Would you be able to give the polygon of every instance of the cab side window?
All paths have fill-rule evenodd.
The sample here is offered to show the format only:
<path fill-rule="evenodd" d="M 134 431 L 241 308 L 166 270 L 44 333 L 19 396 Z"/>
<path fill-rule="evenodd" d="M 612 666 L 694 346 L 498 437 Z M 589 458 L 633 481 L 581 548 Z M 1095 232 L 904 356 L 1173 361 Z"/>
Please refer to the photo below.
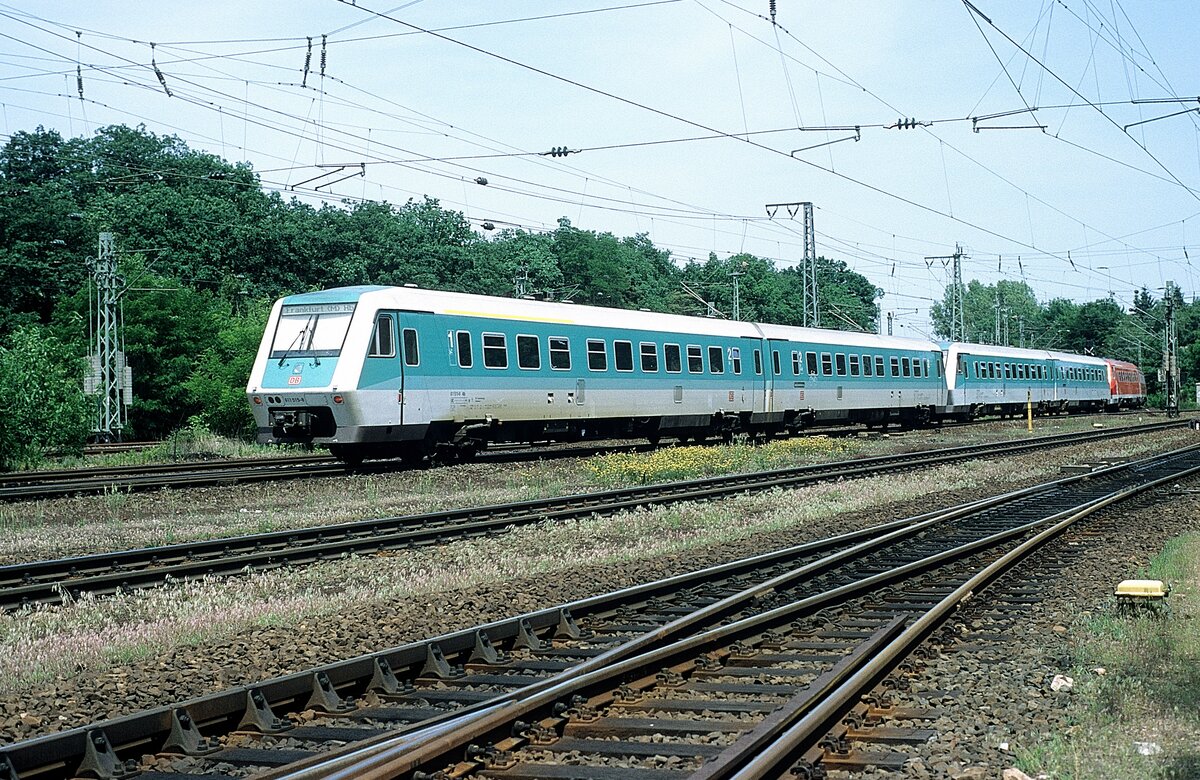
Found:
<path fill-rule="evenodd" d="M 396 357 L 393 324 L 393 316 L 389 314 L 380 314 L 376 319 L 375 328 L 368 357 Z"/>

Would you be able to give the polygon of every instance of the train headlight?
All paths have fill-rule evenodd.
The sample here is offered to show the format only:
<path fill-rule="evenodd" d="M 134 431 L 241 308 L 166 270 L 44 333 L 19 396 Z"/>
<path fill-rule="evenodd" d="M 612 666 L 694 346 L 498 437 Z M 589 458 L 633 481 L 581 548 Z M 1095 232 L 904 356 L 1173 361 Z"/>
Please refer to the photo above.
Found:
<path fill-rule="evenodd" d="M 262 405 L 262 398 L 256 395 L 252 397 L 253 403 L 256 405 Z"/>
<path fill-rule="evenodd" d="M 336 404 L 342 404 L 344 401 L 344 397 L 341 395 L 334 395 L 332 400 Z"/>

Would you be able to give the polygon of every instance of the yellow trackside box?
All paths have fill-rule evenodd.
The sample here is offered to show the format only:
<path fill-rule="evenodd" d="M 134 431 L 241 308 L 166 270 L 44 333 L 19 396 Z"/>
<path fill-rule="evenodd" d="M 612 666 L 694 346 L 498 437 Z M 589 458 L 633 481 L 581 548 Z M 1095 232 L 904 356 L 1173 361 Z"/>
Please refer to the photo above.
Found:
<path fill-rule="evenodd" d="M 1164 582 L 1157 580 L 1124 580 L 1117 585 L 1115 591 L 1118 612 L 1130 613 L 1142 610 L 1159 611 L 1169 593 L 1169 587 Z"/>
<path fill-rule="evenodd" d="M 1169 594 L 1169 586 L 1158 580 L 1125 580 L 1118 584 L 1115 590 L 1115 595 L 1120 598 L 1156 600 L 1166 598 Z"/>

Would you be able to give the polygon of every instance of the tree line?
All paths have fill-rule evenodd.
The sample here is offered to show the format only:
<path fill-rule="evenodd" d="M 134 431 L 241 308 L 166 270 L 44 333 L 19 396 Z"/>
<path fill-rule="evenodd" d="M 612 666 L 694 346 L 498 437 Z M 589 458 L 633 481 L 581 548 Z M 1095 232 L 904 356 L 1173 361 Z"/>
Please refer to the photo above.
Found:
<path fill-rule="evenodd" d="M 1152 397 L 1162 393 L 1158 371 L 1162 367 L 1167 306 L 1171 307 L 1176 324 L 1183 400 L 1193 397 L 1193 383 L 1200 380 L 1200 303 L 1186 301 L 1177 285 L 1157 296 L 1145 287 L 1132 292 L 1132 303 L 1126 308 L 1112 296 L 1079 304 L 1063 297 L 1040 303 L 1026 282 L 1002 280 L 989 286 L 974 279 L 962 287 L 964 338 L 971 342 L 1064 351 L 1125 360 L 1139 366 L 1147 376 L 1148 389 Z M 952 332 L 953 288 L 947 285 L 942 300 L 931 306 L 931 318 L 936 335 L 947 339 Z M 1161 398 L 1154 398 L 1151 404 L 1161 404 Z"/>
<path fill-rule="evenodd" d="M 123 282 L 124 348 L 134 375 L 134 397 L 125 438 L 155 439 L 191 423 L 233 436 L 253 432 L 243 390 L 271 302 L 282 295 L 345 285 L 400 284 L 494 295 L 527 294 L 599 305 L 685 314 L 728 316 L 734 310 L 732 273 L 737 273 L 741 319 L 800 325 L 803 308 L 802 272 L 750 254 L 680 263 L 643 233 L 626 237 L 574 227 L 565 217 L 549 232 L 506 229 L 478 232 L 463 215 L 428 197 L 399 204 L 355 200 L 318 206 L 266 190 L 249 164 L 232 163 L 141 127 L 115 125 L 99 129 L 89 138 L 64 138 L 52 128 L 14 134 L 0 151 L 0 284 L 8 293 L 0 303 L 0 401 L 9 412 L 0 417 L 0 468 L 31 462 L 47 449 L 79 449 L 90 433 L 92 400 L 83 395 L 92 295 L 88 258 L 95 256 L 99 232 L 114 232 Z M 876 287 L 841 260 L 822 257 L 816 262 L 823 326 L 871 331 L 877 327 Z"/>

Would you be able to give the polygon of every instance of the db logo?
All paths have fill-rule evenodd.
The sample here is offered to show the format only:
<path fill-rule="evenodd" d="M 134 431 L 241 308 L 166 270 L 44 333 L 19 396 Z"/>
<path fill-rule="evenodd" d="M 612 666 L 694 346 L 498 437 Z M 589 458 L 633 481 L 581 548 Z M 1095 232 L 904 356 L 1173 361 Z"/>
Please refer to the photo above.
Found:
<path fill-rule="evenodd" d="M 297 385 L 301 384 L 302 377 L 298 375 L 293 375 L 288 377 L 288 385 Z"/>

